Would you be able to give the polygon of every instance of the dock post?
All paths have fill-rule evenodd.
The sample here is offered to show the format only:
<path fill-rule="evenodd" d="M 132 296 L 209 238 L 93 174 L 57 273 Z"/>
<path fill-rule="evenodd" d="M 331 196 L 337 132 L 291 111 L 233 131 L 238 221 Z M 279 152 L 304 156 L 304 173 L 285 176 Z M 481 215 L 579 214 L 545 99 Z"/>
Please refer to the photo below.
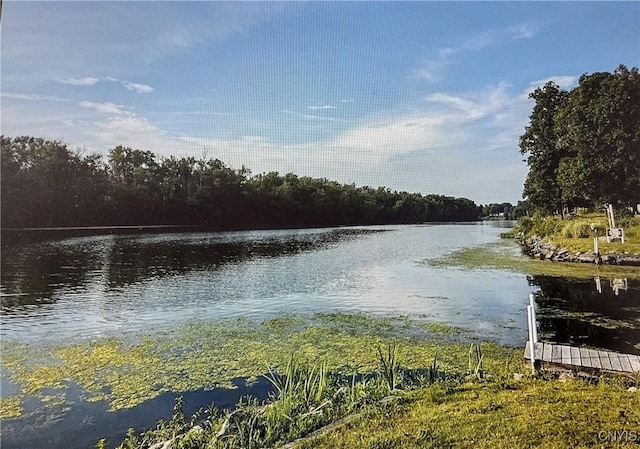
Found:
<path fill-rule="evenodd" d="M 532 313 L 531 309 L 532 309 L 530 305 L 528 305 L 527 308 L 528 327 L 529 335 L 529 352 L 532 370 L 532 374 L 535 374 L 535 344 L 533 341 L 533 334 L 531 322 L 532 322 Z"/>
<path fill-rule="evenodd" d="M 528 331 L 529 335 L 529 347 L 531 366 L 532 370 L 532 374 L 535 374 L 535 348 L 537 341 L 537 334 L 535 312 L 534 298 L 533 294 L 529 294 L 529 304 L 527 307 Z"/>
<path fill-rule="evenodd" d="M 537 329 L 537 322 L 535 308 L 535 304 L 534 295 L 531 293 L 529 296 L 529 303 L 531 307 L 532 321 L 533 338 L 534 344 L 538 342 Z"/>

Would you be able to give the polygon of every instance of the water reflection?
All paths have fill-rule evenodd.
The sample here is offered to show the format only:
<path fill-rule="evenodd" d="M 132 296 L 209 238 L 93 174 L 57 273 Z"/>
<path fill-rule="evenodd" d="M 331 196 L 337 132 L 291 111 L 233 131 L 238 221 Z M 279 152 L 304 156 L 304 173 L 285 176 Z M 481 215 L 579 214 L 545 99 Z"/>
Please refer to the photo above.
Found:
<path fill-rule="evenodd" d="M 360 229 L 315 230 L 256 232 L 201 234 L 169 234 L 149 236 L 109 236 L 77 238 L 4 248 L 2 252 L 0 298 L 2 315 L 27 314 L 36 307 L 54 304 L 61 293 L 68 292 L 78 293 L 95 291 L 97 286 L 102 292 L 119 291 L 129 286 L 150 280 L 197 271 L 215 271 L 226 265 L 243 263 L 253 259 L 279 257 L 326 248 L 339 242 L 380 231 Z"/>
<path fill-rule="evenodd" d="M 640 354 L 640 280 L 622 279 L 578 279 L 543 276 L 532 276 L 528 283 L 541 289 L 536 295 L 538 320 L 542 339 L 550 341 L 595 347 L 633 354 Z"/>

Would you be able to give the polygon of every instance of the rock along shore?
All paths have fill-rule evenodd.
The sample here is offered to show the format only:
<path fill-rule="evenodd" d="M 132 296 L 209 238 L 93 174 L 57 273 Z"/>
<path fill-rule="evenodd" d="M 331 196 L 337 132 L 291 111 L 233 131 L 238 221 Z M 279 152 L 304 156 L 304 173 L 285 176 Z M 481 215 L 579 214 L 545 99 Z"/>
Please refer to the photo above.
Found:
<path fill-rule="evenodd" d="M 590 263 L 616 265 L 640 266 L 640 255 L 625 252 L 621 253 L 617 252 L 612 252 L 604 254 L 597 254 L 594 252 L 571 252 L 565 248 L 560 248 L 541 237 L 537 236 L 526 238 L 521 236 L 516 239 L 528 256 L 536 259 L 563 262 Z"/>

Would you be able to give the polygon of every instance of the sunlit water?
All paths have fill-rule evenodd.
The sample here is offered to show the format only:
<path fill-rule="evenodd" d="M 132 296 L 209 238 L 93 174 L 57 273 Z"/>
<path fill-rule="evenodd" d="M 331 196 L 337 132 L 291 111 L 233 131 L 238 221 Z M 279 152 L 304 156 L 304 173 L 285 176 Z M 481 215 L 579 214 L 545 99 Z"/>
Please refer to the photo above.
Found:
<path fill-rule="evenodd" d="M 509 222 L 484 223 L 242 232 L 83 237 L 3 247 L 2 255 L 2 323 L 0 334 L 5 341 L 39 342 L 77 340 L 153 330 L 196 319 L 219 319 L 242 316 L 260 319 L 287 313 L 311 313 L 319 311 L 360 311 L 378 314 L 404 314 L 463 328 L 484 338 L 519 346 L 526 338 L 526 308 L 528 292 L 538 291 L 539 317 L 543 335 L 564 342 L 581 342 L 605 348 L 635 350 L 640 286 L 631 280 L 616 290 L 610 285 L 613 280 L 603 279 L 599 293 L 593 281 L 528 276 L 501 270 L 472 270 L 430 267 L 427 262 L 459 249 L 495 242 Z M 625 337 L 611 338 L 615 332 L 608 326 L 581 325 L 581 319 L 597 315 L 604 321 L 627 320 Z"/>
<path fill-rule="evenodd" d="M 218 319 L 238 316 L 267 317 L 283 313 L 306 313 L 329 310 L 421 315 L 433 320 L 484 332 L 504 342 L 518 343 L 525 322 L 522 311 L 529 289 L 524 276 L 497 272 L 472 272 L 429 268 L 425 261 L 459 248 L 487 243 L 496 239 L 502 228 L 491 224 L 454 224 L 448 225 L 269 231 L 230 233 L 87 237 L 14 247 L 2 252 L 2 337 L 10 340 L 33 341 L 88 338 L 166 326 L 194 319 Z"/>
<path fill-rule="evenodd" d="M 243 316 L 259 320 L 290 313 L 310 314 L 322 311 L 366 312 L 378 315 L 403 315 L 462 328 L 472 337 L 522 347 L 527 337 L 526 310 L 529 292 L 536 292 L 540 338 L 640 354 L 640 282 L 632 280 L 594 279 L 581 280 L 543 276 L 530 277 L 512 271 L 429 266 L 428 262 L 460 249 L 493 243 L 510 223 L 488 222 L 482 223 L 241 232 L 107 236 L 60 239 L 38 243 L 5 245 L 2 250 L 1 315 L 0 334 L 4 342 L 21 342 L 36 346 L 42 342 L 71 342 L 110 336 L 149 334 L 192 320 L 215 320 Z M 9 420 L 2 425 L 2 447 L 28 448 L 46 443 L 50 447 L 91 447 L 100 436 L 114 436 L 121 439 L 129 426 L 149 426 L 170 413 L 174 395 L 168 394 L 133 409 L 112 413 L 104 403 L 92 404 L 80 400 L 58 416 L 50 412 L 27 419 Z M 215 401 L 218 406 L 231 406 L 243 393 L 264 394 L 264 389 L 244 390 L 187 393 L 195 407 Z"/>

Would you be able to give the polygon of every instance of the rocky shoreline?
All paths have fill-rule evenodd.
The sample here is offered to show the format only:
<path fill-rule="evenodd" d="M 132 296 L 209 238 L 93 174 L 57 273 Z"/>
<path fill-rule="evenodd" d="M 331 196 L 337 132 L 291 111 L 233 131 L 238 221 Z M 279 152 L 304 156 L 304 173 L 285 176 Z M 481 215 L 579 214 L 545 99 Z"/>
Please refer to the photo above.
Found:
<path fill-rule="evenodd" d="M 535 236 L 528 238 L 521 236 L 515 238 L 523 249 L 524 253 L 533 258 L 541 260 L 546 260 L 562 262 L 587 263 L 617 265 L 640 266 L 640 255 L 626 252 L 620 253 L 616 251 L 604 254 L 597 254 L 594 252 L 572 252 L 565 248 L 560 248 L 541 237 Z"/>

